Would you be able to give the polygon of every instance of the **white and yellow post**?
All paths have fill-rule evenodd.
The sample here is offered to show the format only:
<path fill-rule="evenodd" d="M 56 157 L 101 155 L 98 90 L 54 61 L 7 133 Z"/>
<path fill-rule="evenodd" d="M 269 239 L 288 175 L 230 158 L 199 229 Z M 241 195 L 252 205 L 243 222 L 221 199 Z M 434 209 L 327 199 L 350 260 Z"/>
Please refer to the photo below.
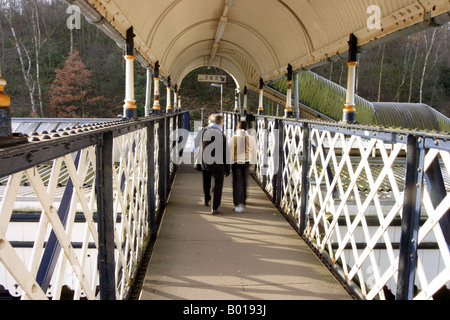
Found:
<path fill-rule="evenodd" d="M 262 78 L 260 78 L 259 95 L 258 116 L 259 115 L 263 115 L 264 113 L 263 101 L 264 99 L 264 83 Z"/>
<path fill-rule="evenodd" d="M 4 93 L 3 91 L 7 83 L 5 79 L 1 75 L 0 71 L 0 119 L 1 117 L 0 126 L 0 139 L 4 139 L 9 137 L 12 135 L 11 126 L 10 105 L 11 101 L 9 96 Z"/>
<path fill-rule="evenodd" d="M 1 68 L 0 69 L 0 147 L 5 147 L 16 144 L 28 142 L 28 138 L 19 133 L 12 134 L 10 105 L 11 103 L 10 97 L 3 91 L 7 84 L 6 80 L 2 77 Z"/>
<path fill-rule="evenodd" d="M 172 100 L 171 93 L 171 80 L 169 75 L 168 79 L 168 83 L 166 91 L 167 92 L 166 105 L 166 113 L 172 113 L 172 103 L 171 98 Z"/>
<path fill-rule="evenodd" d="M 126 66 L 125 64 L 126 70 L 125 88 L 124 113 L 124 118 L 131 119 L 137 117 L 137 107 L 135 103 L 134 94 L 134 63 L 135 57 L 131 55 L 125 55 Z"/>
<path fill-rule="evenodd" d="M 150 69 L 148 67 L 147 71 L 146 76 L 147 74 L 146 89 L 146 93 L 145 112 L 145 117 L 150 116 L 151 112 L 150 113 L 151 107 L 151 100 L 152 82 L 152 74 Z"/>
<path fill-rule="evenodd" d="M 236 89 L 235 92 L 235 99 L 234 112 L 237 113 L 239 112 L 238 99 L 238 89 Z"/>
<path fill-rule="evenodd" d="M 177 85 L 175 85 L 174 90 L 174 99 L 173 103 L 174 101 L 173 108 L 174 112 L 178 112 L 179 111 L 178 108 L 178 94 Z"/>
<path fill-rule="evenodd" d="M 178 111 L 180 112 L 182 111 L 181 102 L 181 88 L 179 88 L 178 91 Z"/>
<path fill-rule="evenodd" d="M 346 97 L 346 103 L 344 104 L 343 115 L 343 121 L 349 123 L 354 123 L 356 120 L 355 95 L 356 72 L 357 62 L 357 38 L 351 33 L 349 43 L 349 61 L 347 62 L 348 68 L 347 92 Z"/>
<path fill-rule="evenodd" d="M 293 116 L 292 99 L 292 92 L 293 74 L 292 67 L 289 63 L 288 67 L 287 80 L 287 91 L 286 100 L 285 113 L 285 117 L 291 117 Z"/>
<path fill-rule="evenodd" d="M 135 61 L 134 52 L 134 40 L 133 27 L 130 27 L 127 31 L 126 47 L 125 64 L 125 103 L 123 107 L 124 109 L 123 118 L 130 119 L 137 118 L 137 107 L 135 103 L 134 90 L 134 59 Z"/>
<path fill-rule="evenodd" d="M 160 98 L 159 85 L 160 80 L 159 75 L 159 63 L 157 62 L 155 63 L 154 76 L 154 98 L 153 111 L 153 115 L 157 115 L 156 116 L 161 114 L 161 110 L 159 98 Z"/>
<path fill-rule="evenodd" d="M 247 86 L 244 86 L 244 98 L 243 113 L 246 114 L 247 114 L 247 109 L 248 97 L 248 93 Z"/>

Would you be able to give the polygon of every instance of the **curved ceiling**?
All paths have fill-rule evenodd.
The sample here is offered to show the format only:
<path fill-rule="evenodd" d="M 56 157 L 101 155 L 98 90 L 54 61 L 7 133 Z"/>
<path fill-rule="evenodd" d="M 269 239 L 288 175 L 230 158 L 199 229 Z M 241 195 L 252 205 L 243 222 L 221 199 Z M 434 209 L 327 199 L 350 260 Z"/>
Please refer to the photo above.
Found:
<path fill-rule="evenodd" d="M 72 4 L 83 3 L 82 12 L 91 20 L 85 11 L 90 11 L 91 16 L 100 15 L 96 20 L 107 21 L 124 39 L 128 28 L 133 27 L 135 50 L 152 66 L 159 60 L 161 76 L 172 78 L 172 83 L 180 84 L 187 73 L 200 66 L 215 66 L 223 69 L 232 75 L 241 87 L 247 85 L 250 89 L 258 87 L 260 77 L 268 81 L 284 75 L 288 64 L 292 65 L 294 70 L 305 68 L 340 54 L 347 52 L 349 35 L 353 33 L 358 39 L 358 46 L 362 46 L 382 37 L 421 23 L 429 24 L 435 17 L 449 14 L 449 0 L 260 0 L 66 0 Z M 373 5 L 378 6 L 380 15 L 380 28 L 371 28 L 368 22 L 377 15 L 377 11 L 372 11 Z"/>

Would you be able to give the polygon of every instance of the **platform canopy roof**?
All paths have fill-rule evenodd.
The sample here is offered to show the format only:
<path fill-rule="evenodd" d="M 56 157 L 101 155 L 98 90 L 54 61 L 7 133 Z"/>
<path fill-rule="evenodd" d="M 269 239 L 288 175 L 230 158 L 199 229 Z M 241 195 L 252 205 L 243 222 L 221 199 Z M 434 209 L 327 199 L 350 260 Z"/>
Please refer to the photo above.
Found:
<path fill-rule="evenodd" d="M 120 44 L 124 44 L 127 30 L 133 26 L 136 55 L 143 64 L 151 68 L 159 61 L 161 77 L 171 76 L 172 84 L 179 84 L 190 71 L 202 66 L 213 66 L 221 68 L 233 76 L 239 87 L 248 86 L 250 90 L 258 87 L 260 77 L 266 82 L 284 76 L 288 63 L 294 70 L 307 68 L 337 57 L 347 58 L 349 35 L 353 33 L 357 38 L 361 49 L 388 38 L 402 30 L 413 30 L 449 20 L 449 0 L 443 0 L 65 0 L 72 4 L 78 5 L 88 20 L 96 24 Z M 379 15 L 380 28 L 376 28 L 376 19 Z"/>

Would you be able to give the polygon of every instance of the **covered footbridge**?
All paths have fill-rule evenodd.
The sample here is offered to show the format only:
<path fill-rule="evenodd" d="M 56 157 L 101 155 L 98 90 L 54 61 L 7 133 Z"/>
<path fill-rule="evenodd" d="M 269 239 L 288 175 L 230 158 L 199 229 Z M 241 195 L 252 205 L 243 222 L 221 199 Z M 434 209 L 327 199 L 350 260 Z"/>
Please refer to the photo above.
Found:
<path fill-rule="evenodd" d="M 75 299 L 124 299 L 138 297 L 145 299 L 295 299 L 303 298 L 340 299 L 427 299 L 447 297 L 450 284 L 450 135 L 439 127 L 447 125 L 448 119 L 427 109 L 436 126 L 422 129 L 418 126 L 398 128 L 386 114 L 414 113 L 418 106 L 378 105 L 362 102 L 360 114 L 354 90 L 358 52 L 396 37 L 449 22 L 448 0 L 357 1 L 191 0 L 156 1 L 142 0 L 66 0 L 126 50 L 126 85 L 122 120 L 98 119 L 82 123 L 70 120 L 43 120 L 45 131 L 37 123 L 11 122 L 8 97 L 3 91 L 7 81 L 0 79 L 1 142 L 0 161 L 0 247 L 1 285 L 11 296 L 26 299 L 57 299 L 69 296 Z M 231 136 L 239 119 L 247 119 L 258 142 L 258 160 L 251 187 L 249 211 L 241 216 L 232 212 L 225 198 L 223 215 L 209 215 L 193 190 L 202 190 L 191 164 L 189 122 L 189 113 L 182 108 L 183 79 L 190 71 L 202 66 L 221 68 L 234 78 L 237 94 L 244 93 L 244 103 L 232 113 L 223 112 L 225 135 Z M 339 116 L 326 115 L 325 106 L 300 94 L 297 88 L 307 83 L 301 76 L 311 76 L 307 70 L 337 56 L 348 58 L 348 88 L 337 88 L 343 98 Z M 148 70 L 146 117 L 137 118 L 134 91 L 134 64 L 138 61 Z M 284 117 L 264 116 L 264 98 L 284 102 Z M 258 114 L 248 114 L 246 95 L 249 90 L 260 94 Z M 265 85 L 287 75 L 287 95 L 272 91 Z M 159 105 L 161 80 L 167 84 L 167 106 Z M 209 240 L 219 245 L 213 250 L 204 246 Z M 422 120 L 416 114 L 411 121 Z M 308 95 L 308 85 L 301 90 Z M 224 196 L 230 191 L 226 184 Z"/>

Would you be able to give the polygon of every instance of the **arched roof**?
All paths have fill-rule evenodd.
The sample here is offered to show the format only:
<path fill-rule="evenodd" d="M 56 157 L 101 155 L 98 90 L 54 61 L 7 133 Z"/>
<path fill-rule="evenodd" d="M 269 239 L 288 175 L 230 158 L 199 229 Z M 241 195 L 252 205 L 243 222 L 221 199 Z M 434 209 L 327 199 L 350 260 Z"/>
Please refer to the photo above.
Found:
<path fill-rule="evenodd" d="M 292 65 L 294 70 L 305 68 L 340 54 L 347 52 L 349 35 L 353 33 L 358 39 L 358 45 L 363 46 L 398 31 L 420 24 L 431 24 L 436 17 L 448 19 L 449 0 L 266 0 L 66 0 L 70 3 L 78 5 L 89 20 L 100 23 L 100 27 L 116 40 L 125 38 L 127 28 L 133 27 L 135 35 L 134 42 L 137 53 L 152 66 L 159 60 L 161 76 L 172 78 L 172 83 L 180 84 L 186 74 L 195 68 L 202 66 L 214 66 L 224 69 L 234 77 L 241 87 L 247 85 L 250 89 L 258 87 L 260 77 L 268 81 L 284 75 L 288 64 Z M 378 14 L 373 5 L 378 6 L 381 20 L 380 29 L 373 28 L 367 23 Z"/>

